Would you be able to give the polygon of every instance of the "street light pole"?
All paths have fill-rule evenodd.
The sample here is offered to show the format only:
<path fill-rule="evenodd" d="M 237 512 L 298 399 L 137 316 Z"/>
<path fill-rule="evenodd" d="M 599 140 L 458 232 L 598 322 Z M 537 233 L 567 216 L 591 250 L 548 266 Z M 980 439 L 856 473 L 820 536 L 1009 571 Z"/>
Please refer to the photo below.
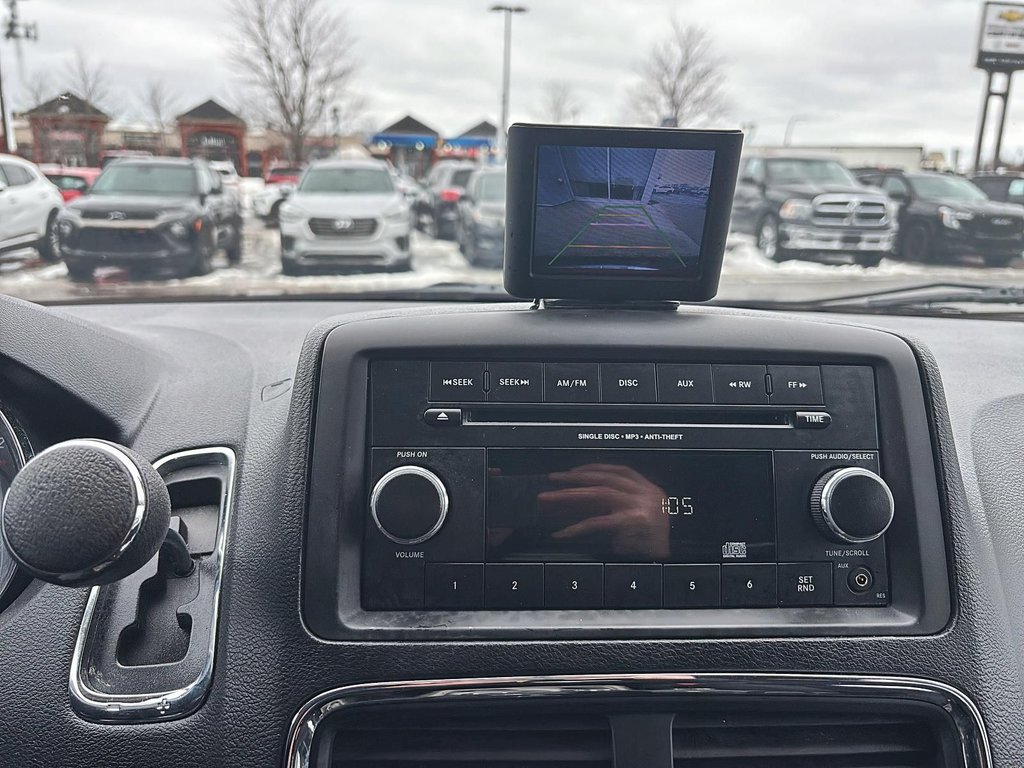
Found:
<path fill-rule="evenodd" d="M 802 115 L 792 115 L 787 123 L 784 135 L 783 146 L 787 147 L 791 145 L 793 131 L 797 123 L 809 120 L 808 116 Z"/>
<path fill-rule="evenodd" d="M 3 36 L 4 39 L 14 41 L 16 45 L 20 45 L 21 40 L 38 41 L 38 27 L 34 24 L 23 24 L 19 21 L 17 4 L 20 0 L 5 0 L 8 10 L 8 16 Z M 11 153 L 12 149 L 11 122 L 8 118 L 8 112 L 3 89 L 2 71 L 0 74 L 0 128 L 3 132 L 3 140 L 0 144 L 0 152 Z"/>
<path fill-rule="evenodd" d="M 501 111 L 500 123 L 497 137 L 499 154 L 504 155 L 507 134 L 509 103 L 510 79 L 511 33 L 511 22 L 513 14 L 525 13 L 528 9 L 524 6 L 492 5 L 489 10 L 493 12 L 500 12 L 504 14 L 504 42 Z"/>

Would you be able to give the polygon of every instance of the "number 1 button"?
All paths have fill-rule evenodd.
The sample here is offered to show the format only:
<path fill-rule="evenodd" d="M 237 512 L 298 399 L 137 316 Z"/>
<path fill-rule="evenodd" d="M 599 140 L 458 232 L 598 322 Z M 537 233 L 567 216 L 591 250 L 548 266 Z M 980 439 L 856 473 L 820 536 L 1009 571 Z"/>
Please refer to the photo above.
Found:
<path fill-rule="evenodd" d="M 480 610 L 483 606 L 484 565 L 480 564 L 462 564 L 426 563 L 426 574 L 425 603 L 427 610 Z"/>
<path fill-rule="evenodd" d="M 489 564 L 485 566 L 485 608 L 490 609 L 536 609 L 543 608 L 543 599 L 544 565 L 539 563 L 519 564 Z"/>

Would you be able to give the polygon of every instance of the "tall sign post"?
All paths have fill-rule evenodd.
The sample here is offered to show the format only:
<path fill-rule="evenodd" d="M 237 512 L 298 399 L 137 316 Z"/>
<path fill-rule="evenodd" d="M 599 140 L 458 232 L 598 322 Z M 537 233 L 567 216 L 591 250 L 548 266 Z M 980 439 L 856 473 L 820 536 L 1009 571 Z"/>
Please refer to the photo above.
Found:
<path fill-rule="evenodd" d="M 1024 3 L 984 2 L 979 34 L 976 66 L 986 71 L 986 87 L 979 124 L 973 169 L 980 170 L 982 165 L 983 144 L 990 104 L 993 98 L 1002 101 L 996 135 L 993 159 L 993 165 L 999 165 L 1013 73 L 1024 68 Z M 996 74 L 1003 74 L 1005 78 L 1003 90 L 994 90 L 994 82 Z"/>

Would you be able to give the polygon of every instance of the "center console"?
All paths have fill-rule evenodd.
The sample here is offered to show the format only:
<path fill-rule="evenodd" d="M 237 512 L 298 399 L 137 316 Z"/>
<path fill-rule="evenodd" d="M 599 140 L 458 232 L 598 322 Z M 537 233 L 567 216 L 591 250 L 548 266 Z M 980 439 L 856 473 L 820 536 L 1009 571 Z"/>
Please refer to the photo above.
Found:
<path fill-rule="evenodd" d="M 385 318 L 335 329 L 324 347 L 313 448 L 305 588 L 306 623 L 323 638 L 353 638 L 369 632 L 397 637 L 730 636 L 931 633 L 946 626 L 950 613 L 941 513 L 921 377 L 911 347 L 890 334 L 840 326 L 689 311 L 652 313 L 623 310 L 532 310 Z"/>

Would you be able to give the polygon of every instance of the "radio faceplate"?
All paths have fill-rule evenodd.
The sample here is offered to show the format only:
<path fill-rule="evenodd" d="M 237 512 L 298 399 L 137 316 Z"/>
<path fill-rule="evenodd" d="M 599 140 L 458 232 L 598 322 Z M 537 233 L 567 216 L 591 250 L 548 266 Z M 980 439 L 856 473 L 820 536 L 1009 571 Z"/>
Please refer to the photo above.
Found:
<path fill-rule="evenodd" d="M 849 533 L 813 513 L 811 502 L 816 483 L 830 473 L 854 467 L 869 472 L 845 482 L 880 484 L 874 374 L 869 366 L 615 362 L 587 363 L 377 360 L 370 367 L 369 517 L 364 544 L 362 607 L 370 611 L 604 610 L 886 606 L 889 600 L 884 507 L 878 519 L 861 519 L 886 498 L 871 499 L 872 485 L 847 491 L 866 499 L 866 509 L 853 509 L 846 526 L 876 528 Z"/>
<path fill-rule="evenodd" d="M 405 639 L 825 636 L 940 632 L 950 618 L 949 582 L 925 391 L 912 348 L 892 334 L 858 327 L 702 310 L 658 313 L 602 310 L 525 311 L 499 309 L 380 315 L 339 326 L 326 336 L 315 406 L 304 557 L 303 616 L 310 631 L 325 639 Z"/>

